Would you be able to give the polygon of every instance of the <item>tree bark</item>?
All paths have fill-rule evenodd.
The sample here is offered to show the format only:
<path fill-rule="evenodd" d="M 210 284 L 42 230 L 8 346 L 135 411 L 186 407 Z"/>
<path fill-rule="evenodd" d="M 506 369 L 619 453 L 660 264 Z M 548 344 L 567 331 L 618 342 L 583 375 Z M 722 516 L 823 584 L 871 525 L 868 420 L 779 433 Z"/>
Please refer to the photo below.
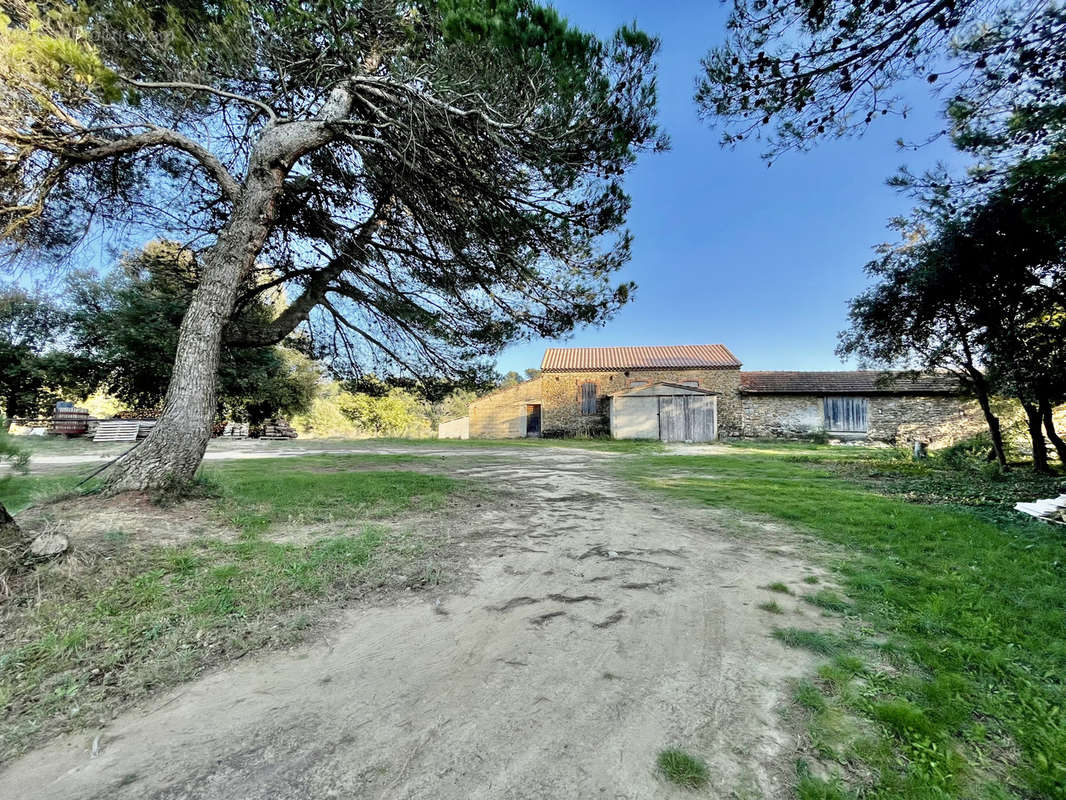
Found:
<path fill-rule="evenodd" d="M 174 366 L 161 417 L 144 442 L 118 461 L 112 469 L 107 485 L 110 492 L 181 487 L 191 481 L 201 461 L 211 435 L 214 418 L 217 412 L 217 375 L 220 356 L 222 329 L 232 312 L 239 284 L 261 251 L 268 234 L 278 187 L 272 187 L 267 179 L 247 184 L 237 207 L 216 243 L 207 253 L 202 263 L 200 283 L 194 291 L 180 329 Z"/>
<path fill-rule="evenodd" d="M 1050 473 L 1050 468 L 1047 455 L 1047 444 L 1043 435 L 1042 417 L 1038 405 L 1026 400 L 1021 400 L 1022 404 L 1026 414 L 1028 431 L 1032 442 L 1034 469 L 1041 473 Z"/>
<path fill-rule="evenodd" d="M 1050 401 L 1046 398 L 1041 398 L 1039 405 L 1039 409 L 1043 422 L 1044 428 L 1048 438 L 1052 443 L 1058 456 L 1060 462 L 1066 467 L 1066 442 L 1061 438 L 1056 430 L 1054 422 L 1054 410 Z"/>
<path fill-rule="evenodd" d="M 983 374 L 975 368 L 969 371 L 971 379 L 978 402 L 986 421 L 989 430 L 996 459 L 1000 466 L 1004 468 L 1008 467 L 1000 422 L 998 418 L 992 411 L 988 386 Z"/>
<path fill-rule="evenodd" d="M 23 537 L 21 530 L 6 508 L 0 502 L 0 573 L 6 572 L 9 567 L 16 562 L 21 551 Z"/>
<path fill-rule="evenodd" d="M 105 487 L 108 492 L 179 488 L 191 483 L 208 444 L 217 410 L 217 377 L 223 329 L 232 315 L 240 283 L 253 267 L 271 232 L 287 173 L 302 156 L 327 143 L 333 135 L 329 122 L 347 116 L 351 100 L 346 91 L 340 88 L 332 93 L 319 120 L 290 123 L 267 129 L 254 148 L 247 173 L 232 212 L 216 243 L 206 252 L 201 267 L 201 277 L 180 328 L 175 362 L 161 417 L 144 442 L 116 462 Z"/>

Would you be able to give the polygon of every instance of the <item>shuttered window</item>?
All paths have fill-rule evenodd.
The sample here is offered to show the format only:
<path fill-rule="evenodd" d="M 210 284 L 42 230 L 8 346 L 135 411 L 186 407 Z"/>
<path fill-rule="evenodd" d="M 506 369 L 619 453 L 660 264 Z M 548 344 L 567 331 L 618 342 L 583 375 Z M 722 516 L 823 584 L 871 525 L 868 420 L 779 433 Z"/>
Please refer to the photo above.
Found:
<path fill-rule="evenodd" d="M 580 400 L 581 414 L 586 415 L 594 415 L 597 411 L 597 387 L 595 382 L 586 382 L 580 385 Z"/>
<path fill-rule="evenodd" d="M 868 400 L 864 397 L 842 397 L 826 397 L 824 401 L 825 405 L 825 427 L 828 431 L 837 432 L 868 432 Z"/>

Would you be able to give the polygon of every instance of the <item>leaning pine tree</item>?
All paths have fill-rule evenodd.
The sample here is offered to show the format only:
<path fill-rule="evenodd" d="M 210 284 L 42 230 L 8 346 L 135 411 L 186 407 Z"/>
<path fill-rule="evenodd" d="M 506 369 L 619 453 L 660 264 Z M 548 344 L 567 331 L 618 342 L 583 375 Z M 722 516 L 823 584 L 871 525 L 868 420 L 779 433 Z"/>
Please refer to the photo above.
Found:
<path fill-rule="evenodd" d="M 6 3 L 0 51 L 0 230 L 11 253 L 68 256 L 88 234 L 178 240 L 195 255 L 198 280 L 181 332 L 163 415 L 147 440 L 114 466 L 111 490 L 143 489 L 189 481 L 202 459 L 216 409 L 216 378 L 221 344 L 259 346 L 280 341 L 301 326 L 318 348 L 354 363 L 374 358 L 414 375 L 459 375 L 509 341 L 526 336 L 559 336 L 582 324 L 602 322 L 627 299 L 631 286 L 612 277 L 629 256 L 628 201 L 620 180 L 640 152 L 666 146 L 655 125 L 654 40 L 634 28 L 622 28 L 607 42 L 573 29 L 552 10 L 529 0 L 352 1 L 225 0 L 175 3 L 91 0 L 76 4 Z M 239 310 L 281 286 L 290 301 L 267 325 L 242 330 Z"/>

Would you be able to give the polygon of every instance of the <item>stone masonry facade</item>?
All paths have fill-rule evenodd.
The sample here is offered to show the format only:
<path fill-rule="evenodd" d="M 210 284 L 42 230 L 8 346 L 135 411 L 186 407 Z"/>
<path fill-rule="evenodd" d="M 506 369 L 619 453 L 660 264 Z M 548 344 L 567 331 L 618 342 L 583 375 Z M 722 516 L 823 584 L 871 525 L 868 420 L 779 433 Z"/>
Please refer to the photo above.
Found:
<path fill-rule="evenodd" d="M 526 404 L 541 404 L 541 378 L 532 380 L 502 389 L 480 398 L 471 404 L 469 414 L 469 438 L 519 438 L 526 435 Z"/>
<path fill-rule="evenodd" d="M 541 433 L 546 436 L 609 435 L 609 395 L 661 382 L 694 386 L 717 394 L 717 434 L 722 437 L 798 438 L 825 430 L 826 397 L 865 397 L 867 431 L 841 435 L 902 444 L 918 438 L 937 448 L 984 430 L 984 419 L 975 401 L 955 393 L 958 385 L 939 375 L 916 379 L 869 372 L 741 372 L 739 361 L 722 345 L 661 348 L 597 348 L 549 351 L 540 377 L 489 394 L 470 404 L 469 435 L 473 438 L 513 438 L 527 435 L 527 407 L 540 405 Z M 649 361 L 669 350 L 669 355 L 687 358 L 696 350 L 704 351 L 702 367 L 661 367 Z M 589 350 L 597 364 L 587 361 Z M 639 364 L 625 369 L 619 363 Z"/>
<path fill-rule="evenodd" d="M 905 443 L 914 439 L 929 442 L 932 447 L 944 446 L 977 433 L 985 429 L 985 421 L 976 401 L 964 397 L 948 395 L 872 395 L 868 397 L 868 439 L 893 443 Z M 824 430 L 824 395 L 761 395 L 745 394 L 742 399 L 743 415 L 743 436 L 765 438 L 795 438 Z"/>
<path fill-rule="evenodd" d="M 718 427 L 720 436 L 739 436 L 741 432 L 740 369 L 697 369 L 643 370 L 542 373 L 540 379 L 543 401 L 543 430 L 550 435 L 557 432 L 584 435 L 604 434 L 607 430 L 607 395 L 632 387 L 639 382 L 650 384 L 662 381 L 677 383 L 696 382 L 699 388 L 719 393 L 718 404 Z M 581 414 L 581 386 L 590 382 L 596 385 L 597 411 L 592 415 Z"/>

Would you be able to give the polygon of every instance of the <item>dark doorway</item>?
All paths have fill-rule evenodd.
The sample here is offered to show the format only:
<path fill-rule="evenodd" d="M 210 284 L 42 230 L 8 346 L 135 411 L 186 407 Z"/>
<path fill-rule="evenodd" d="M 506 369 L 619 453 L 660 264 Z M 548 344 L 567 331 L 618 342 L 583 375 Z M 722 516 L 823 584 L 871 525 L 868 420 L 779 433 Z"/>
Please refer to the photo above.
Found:
<path fill-rule="evenodd" d="M 541 436 L 541 404 L 528 404 L 526 407 L 526 436 Z"/>

